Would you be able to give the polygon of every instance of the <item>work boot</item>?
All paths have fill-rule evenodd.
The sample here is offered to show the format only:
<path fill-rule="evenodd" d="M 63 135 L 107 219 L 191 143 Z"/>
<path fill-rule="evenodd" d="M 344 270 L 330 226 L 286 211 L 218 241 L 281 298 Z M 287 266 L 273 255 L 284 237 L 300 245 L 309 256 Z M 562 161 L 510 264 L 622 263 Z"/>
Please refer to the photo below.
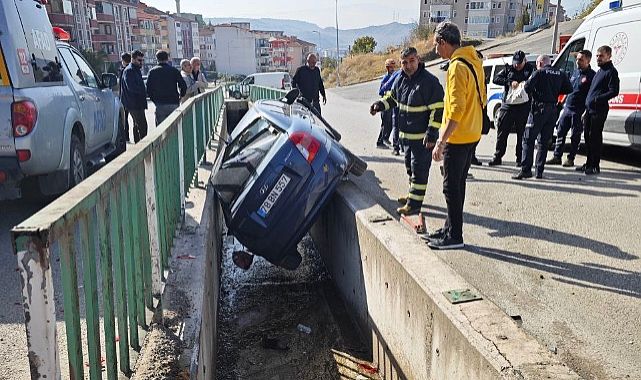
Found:
<path fill-rule="evenodd" d="M 439 228 L 431 233 L 424 235 L 421 236 L 421 239 L 428 241 L 434 240 L 437 239 L 442 239 L 446 236 L 446 232 L 444 228 Z"/>
<path fill-rule="evenodd" d="M 401 215 L 415 215 L 420 213 L 421 207 L 419 206 L 414 207 L 409 204 L 406 204 L 405 206 L 398 208 L 397 209 L 397 213 Z"/>
<path fill-rule="evenodd" d="M 406 205 L 408 201 L 408 196 L 402 196 L 398 198 L 397 199 L 398 203 L 402 205 Z"/>
<path fill-rule="evenodd" d="M 566 158 L 563 163 L 562 166 L 565 167 L 574 167 L 574 160 L 569 158 Z"/>
<path fill-rule="evenodd" d="M 399 156 L 400 154 L 399 148 L 394 148 L 392 154 L 395 156 Z"/>
<path fill-rule="evenodd" d="M 594 175 L 599 174 L 600 171 L 596 168 L 588 167 L 585 170 L 585 174 L 588 175 Z"/>
<path fill-rule="evenodd" d="M 387 149 L 389 148 L 385 143 L 381 142 L 377 142 L 376 147 L 376 148 L 381 149 Z"/>
<path fill-rule="evenodd" d="M 475 156 L 473 156 L 471 160 L 471 164 L 477 166 L 481 166 L 484 164 Z"/>
<path fill-rule="evenodd" d="M 498 166 L 502 164 L 502 159 L 500 158 L 495 157 L 487 164 L 490 166 Z"/>
<path fill-rule="evenodd" d="M 580 166 L 575 169 L 576 171 L 581 172 L 585 172 L 587 168 L 587 164 L 584 164 Z"/>
<path fill-rule="evenodd" d="M 546 165 L 561 165 L 562 163 L 561 157 L 556 157 L 556 156 L 546 161 Z"/>

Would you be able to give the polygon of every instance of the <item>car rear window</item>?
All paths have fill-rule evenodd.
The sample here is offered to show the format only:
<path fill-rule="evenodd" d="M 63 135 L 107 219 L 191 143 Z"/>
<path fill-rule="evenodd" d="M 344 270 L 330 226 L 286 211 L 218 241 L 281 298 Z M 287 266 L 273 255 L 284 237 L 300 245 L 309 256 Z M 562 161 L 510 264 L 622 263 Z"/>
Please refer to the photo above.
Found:
<path fill-rule="evenodd" d="M 274 129 L 270 122 L 262 118 L 258 118 L 239 135 L 227 148 L 227 157 L 232 157 L 252 144 L 254 144 L 260 139 L 262 134 L 268 133 L 270 129 Z"/>

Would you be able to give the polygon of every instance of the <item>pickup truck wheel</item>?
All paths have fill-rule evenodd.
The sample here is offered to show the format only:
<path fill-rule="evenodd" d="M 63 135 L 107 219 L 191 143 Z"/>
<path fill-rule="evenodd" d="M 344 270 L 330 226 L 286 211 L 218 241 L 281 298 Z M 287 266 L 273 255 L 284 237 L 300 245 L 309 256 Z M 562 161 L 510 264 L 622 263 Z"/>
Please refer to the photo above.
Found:
<path fill-rule="evenodd" d="M 348 162 L 349 167 L 348 171 L 356 176 L 362 176 L 365 172 L 367 168 L 367 163 L 347 149 L 348 148 L 343 148 L 346 155 L 349 163 Z"/>
<path fill-rule="evenodd" d="M 83 145 L 80 140 L 76 135 L 72 135 L 71 140 L 70 158 L 69 179 L 69 189 L 75 186 L 85 179 L 86 175 L 85 157 Z"/>

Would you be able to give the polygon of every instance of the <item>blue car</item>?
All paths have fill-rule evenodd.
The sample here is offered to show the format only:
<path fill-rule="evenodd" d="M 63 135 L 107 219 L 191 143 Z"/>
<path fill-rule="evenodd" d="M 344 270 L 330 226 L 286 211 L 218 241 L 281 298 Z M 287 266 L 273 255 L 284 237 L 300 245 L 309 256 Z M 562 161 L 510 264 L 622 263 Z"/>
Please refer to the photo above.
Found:
<path fill-rule="evenodd" d="M 211 182 L 221 201 L 223 212 L 229 231 L 253 253 L 262 256 L 271 263 L 289 269 L 296 269 L 302 260 L 296 248 L 298 243 L 310 228 L 342 179 L 349 172 L 358 176 L 362 175 L 367 167 L 366 163 L 354 155 L 339 143 L 340 134 L 329 125 L 304 98 L 297 98 L 298 90 L 293 90 L 282 100 L 257 101 L 234 129 L 222 158 L 222 162 L 218 170 L 212 174 Z"/>

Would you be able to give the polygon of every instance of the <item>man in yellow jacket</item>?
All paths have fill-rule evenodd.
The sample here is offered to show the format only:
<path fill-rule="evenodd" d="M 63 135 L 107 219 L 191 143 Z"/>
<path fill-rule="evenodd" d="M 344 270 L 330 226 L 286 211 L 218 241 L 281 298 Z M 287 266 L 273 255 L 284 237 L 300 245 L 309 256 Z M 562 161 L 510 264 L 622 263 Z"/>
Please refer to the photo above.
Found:
<path fill-rule="evenodd" d="M 438 139 L 433 152 L 433 158 L 436 162 L 443 160 L 443 191 L 447 205 L 447 218 L 443 227 L 428 236 L 428 247 L 435 249 L 456 249 L 464 247 L 462 230 L 463 224 L 463 210 L 466 187 L 466 179 L 473 155 L 476 143 L 480 140 L 483 122 L 481 105 L 487 101 L 483 66 L 473 46 L 461 47 L 461 33 L 456 24 L 449 22 L 442 22 L 435 29 L 434 40 L 436 51 L 441 57 L 450 60 L 446 83 L 443 118 Z"/>

